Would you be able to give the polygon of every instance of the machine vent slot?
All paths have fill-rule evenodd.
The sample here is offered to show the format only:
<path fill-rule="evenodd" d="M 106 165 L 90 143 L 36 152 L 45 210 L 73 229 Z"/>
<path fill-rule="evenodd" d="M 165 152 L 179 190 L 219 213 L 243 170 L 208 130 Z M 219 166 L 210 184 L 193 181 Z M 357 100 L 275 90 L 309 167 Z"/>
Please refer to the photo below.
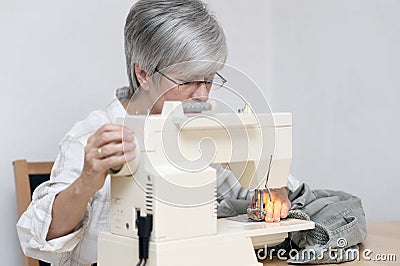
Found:
<path fill-rule="evenodd" d="M 149 181 L 151 181 L 149 177 L 148 178 L 148 182 L 146 184 L 146 197 L 145 201 L 146 211 L 148 214 L 153 214 L 153 184 Z"/>
<path fill-rule="evenodd" d="M 217 191 L 217 187 L 218 186 L 214 185 L 214 197 L 213 201 L 214 207 L 214 216 L 217 217 L 218 213 L 217 197 L 218 196 Z"/>

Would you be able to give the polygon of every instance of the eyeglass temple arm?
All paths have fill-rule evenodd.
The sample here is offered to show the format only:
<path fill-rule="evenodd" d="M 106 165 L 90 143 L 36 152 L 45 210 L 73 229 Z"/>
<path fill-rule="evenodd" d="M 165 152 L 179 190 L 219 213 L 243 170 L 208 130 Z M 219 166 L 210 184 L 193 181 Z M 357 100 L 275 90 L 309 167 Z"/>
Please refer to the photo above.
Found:
<path fill-rule="evenodd" d="M 164 74 L 156 68 L 155 71 L 159 73 L 164 77 L 175 84 L 176 85 L 178 86 L 181 85 L 177 83 L 177 82 L 166 75 Z"/>
<path fill-rule="evenodd" d="M 217 72 L 216 71 L 216 75 L 217 75 L 221 78 L 222 82 L 222 84 L 226 83 L 227 81 L 222 75 Z"/>

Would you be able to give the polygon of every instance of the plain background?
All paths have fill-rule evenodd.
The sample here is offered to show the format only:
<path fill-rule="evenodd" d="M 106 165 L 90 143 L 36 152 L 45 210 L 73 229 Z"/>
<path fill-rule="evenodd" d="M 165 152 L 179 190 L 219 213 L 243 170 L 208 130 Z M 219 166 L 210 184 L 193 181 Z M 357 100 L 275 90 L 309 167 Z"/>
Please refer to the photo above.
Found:
<path fill-rule="evenodd" d="M 227 34 L 229 53 L 228 63 L 240 69 L 254 79 L 267 96 L 273 111 L 293 111 L 293 161 L 291 173 L 314 188 L 324 188 L 345 190 L 362 198 L 368 221 L 400 220 L 400 212 L 397 204 L 399 181 L 400 108 L 397 103 L 400 97 L 400 48 L 400 2 L 395 0 L 329 0 L 255 1 L 209 0 L 211 7 L 216 13 Z M 15 228 L 17 216 L 12 160 L 24 158 L 30 160 L 54 160 L 58 152 L 58 143 L 73 123 L 84 118 L 90 111 L 104 107 L 113 96 L 114 89 L 127 84 L 123 48 L 123 25 L 132 1 L 33 1 L 0 1 L 0 109 L 2 118 L 0 160 L 1 183 L 0 187 L 1 219 L 0 257 L 6 265 L 20 265 L 20 250 Z"/>

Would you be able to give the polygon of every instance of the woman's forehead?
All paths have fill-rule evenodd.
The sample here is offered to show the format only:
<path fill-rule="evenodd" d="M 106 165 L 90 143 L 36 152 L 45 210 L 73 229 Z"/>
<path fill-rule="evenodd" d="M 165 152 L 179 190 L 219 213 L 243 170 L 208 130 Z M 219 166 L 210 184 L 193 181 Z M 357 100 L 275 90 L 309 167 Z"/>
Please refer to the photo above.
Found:
<path fill-rule="evenodd" d="M 214 73 L 203 73 L 205 74 L 199 73 L 192 73 L 190 74 L 173 74 L 174 76 L 175 77 L 181 81 L 189 81 L 202 80 L 213 77 L 216 74 Z"/>
<path fill-rule="evenodd" d="M 166 71 L 177 78 L 184 80 L 202 80 L 206 78 L 214 76 L 217 71 L 221 69 L 221 64 L 210 64 L 212 63 L 204 64 L 206 63 L 200 64 L 195 64 L 191 63 L 193 64 L 183 64 L 167 68 Z"/>

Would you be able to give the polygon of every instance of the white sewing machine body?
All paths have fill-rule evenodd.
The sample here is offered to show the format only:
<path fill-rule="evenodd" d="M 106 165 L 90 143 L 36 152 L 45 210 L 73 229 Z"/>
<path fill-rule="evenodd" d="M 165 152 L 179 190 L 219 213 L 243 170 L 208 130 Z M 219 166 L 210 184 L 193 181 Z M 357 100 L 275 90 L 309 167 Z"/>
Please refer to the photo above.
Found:
<path fill-rule="evenodd" d="M 168 266 L 173 265 L 228 265 L 247 266 L 263 265 L 257 261 L 254 248 L 274 245 L 283 241 L 289 232 L 309 229 L 314 227 L 314 223 L 290 219 L 284 220 L 279 223 L 246 222 L 228 218 L 217 220 L 217 183 L 216 170 L 208 165 L 212 163 L 229 163 L 229 167 L 237 176 L 242 186 L 252 189 L 265 187 L 266 173 L 269 172 L 269 187 L 286 187 L 292 155 L 291 113 L 264 114 L 242 113 L 237 114 L 185 115 L 180 102 L 165 102 L 162 115 L 139 116 L 127 116 L 121 123 L 135 131 L 137 138 L 137 158 L 111 177 L 111 233 L 100 232 L 98 251 L 98 266 L 114 265 L 125 266 L 137 265 L 138 257 L 138 239 L 135 224 L 137 212 L 142 216 L 153 215 L 153 228 L 150 240 L 148 265 Z M 214 142 L 206 142 L 209 138 Z M 272 154 L 272 162 L 268 161 Z"/>

